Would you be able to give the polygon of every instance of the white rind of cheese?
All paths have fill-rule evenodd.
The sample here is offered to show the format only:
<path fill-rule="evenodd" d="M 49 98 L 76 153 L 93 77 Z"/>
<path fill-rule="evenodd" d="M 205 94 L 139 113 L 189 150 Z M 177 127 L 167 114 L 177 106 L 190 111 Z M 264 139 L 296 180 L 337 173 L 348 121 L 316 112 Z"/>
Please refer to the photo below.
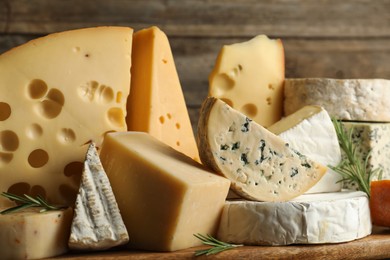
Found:
<path fill-rule="evenodd" d="M 69 232 L 72 220 L 73 211 L 70 207 L 63 210 L 56 210 L 40 213 L 41 208 L 31 208 L 10 214 L 0 215 L 0 259 L 4 260 L 11 259 L 38 259 L 52 257 L 66 253 L 68 250 L 67 242 L 69 237 Z"/>
<path fill-rule="evenodd" d="M 202 105 L 198 128 L 198 145 L 202 162 L 219 174 L 231 180 L 231 188 L 239 195 L 250 200 L 271 201 L 286 201 L 304 193 L 318 182 L 326 171 L 326 167 L 313 161 L 292 148 L 280 138 L 220 100 L 209 96 Z"/>
<path fill-rule="evenodd" d="M 337 243 L 350 241 L 370 235 L 372 230 L 369 206 L 369 201 L 365 193 L 354 191 L 352 192 L 341 192 L 318 194 L 306 194 L 299 197 L 299 199 L 287 202 L 280 202 L 276 203 L 268 202 L 236 201 L 227 201 L 224 208 L 222 215 L 218 233 L 218 238 L 223 241 L 232 243 L 250 245 L 279 245 L 302 244 Z"/>
<path fill-rule="evenodd" d="M 337 166 L 341 160 L 341 153 L 336 132 L 331 119 L 326 110 L 318 106 L 306 106 L 269 127 L 268 130 L 276 134 L 286 142 L 290 144 L 291 147 L 312 159 L 324 165 Z M 305 193 L 331 192 L 340 191 L 342 186 L 340 175 L 329 168 L 320 181 Z"/>
<path fill-rule="evenodd" d="M 372 121 L 379 122 L 390 121 L 390 85 L 390 80 L 378 79 L 348 79 L 310 78 L 303 78 L 301 79 L 286 79 L 284 87 L 285 96 L 284 105 L 284 111 L 285 115 L 289 115 L 306 105 L 316 105 L 321 106 L 326 109 L 330 116 L 341 120 L 364 121 Z"/>
<path fill-rule="evenodd" d="M 87 153 L 80 187 L 75 206 L 75 213 L 71 228 L 71 232 L 69 240 L 69 248 L 75 250 L 102 250 L 128 243 L 129 237 L 108 179 L 101 163 L 94 143 L 91 143 Z"/>

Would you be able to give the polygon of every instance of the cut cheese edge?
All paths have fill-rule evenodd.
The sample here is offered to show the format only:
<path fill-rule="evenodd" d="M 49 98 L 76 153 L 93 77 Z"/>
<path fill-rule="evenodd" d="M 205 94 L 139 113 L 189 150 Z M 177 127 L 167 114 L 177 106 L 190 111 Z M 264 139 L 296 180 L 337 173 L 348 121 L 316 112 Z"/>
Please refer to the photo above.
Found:
<path fill-rule="evenodd" d="M 306 194 L 299 197 L 298 199 L 287 202 L 276 203 L 268 202 L 238 201 L 227 201 L 224 207 L 218 233 L 218 238 L 223 241 L 237 244 L 254 245 L 279 245 L 302 244 L 337 243 L 346 242 L 365 237 L 371 234 L 372 228 L 369 205 L 369 201 L 365 193 L 353 191 L 355 192 L 339 192 L 319 194 Z"/>
<path fill-rule="evenodd" d="M 265 127 L 269 126 L 281 119 L 283 112 L 283 85 L 285 68 L 284 59 L 284 50 L 281 40 L 272 40 L 264 35 L 260 35 L 246 42 L 223 46 L 219 54 L 214 68 L 209 77 L 209 95 L 221 99 L 234 108 L 251 118 L 259 124 Z"/>
<path fill-rule="evenodd" d="M 274 124 L 267 129 L 280 137 L 293 148 L 314 160 L 324 165 L 337 166 L 341 160 L 341 153 L 336 132 L 333 123 L 326 110 L 318 106 L 306 106 Z M 341 176 L 329 168 L 327 172 L 316 185 L 315 185 L 305 193 L 331 192 L 340 191 L 342 187 Z"/>
<path fill-rule="evenodd" d="M 203 166 L 146 133 L 138 132 L 108 133 L 102 145 L 100 157 L 109 178 L 130 237 L 129 247 L 140 249 L 159 251 L 173 251 L 201 245 L 201 241 L 194 237 L 195 233 L 210 234 L 215 235 L 218 225 L 220 216 L 230 184 L 229 180 L 207 171 Z"/>
<path fill-rule="evenodd" d="M 107 176 L 102 166 L 94 143 L 91 143 L 87 153 L 80 186 L 75 205 L 75 214 L 72 223 L 69 241 L 69 248 L 75 250 L 105 250 L 120 245 L 125 244 L 129 241 L 129 237 L 121 216 Z"/>
<path fill-rule="evenodd" d="M 100 147 L 105 133 L 115 131 L 123 131 L 127 130 L 125 119 L 127 98 L 130 88 L 130 69 L 131 61 L 132 29 L 124 27 L 97 27 L 63 32 L 36 39 L 2 54 L 0 59 L 0 190 L 20 194 L 41 195 L 48 198 L 53 202 L 63 205 L 73 205 L 77 193 L 84 159 L 87 148 L 85 144 L 92 140 Z M 6 201 L 0 197 L 0 205 L 6 205 Z"/>
<path fill-rule="evenodd" d="M 131 92 L 129 96 L 127 122 L 129 131 L 139 131 L 146 132 L 175 149 L 198 161 L 199 157 L 194 135 L 187 108 L 167 36 L 157 27 L 140 30 L 134 34 L 133 50 L 132 63 L 133 61 L 132 71 Z"/>
<path fill-rule="evenodd" d="M 290 148 L 288 144 L 275 135 L 218 99 L 209 96 L 202 105 L 198 129 L 198 143 L 201 159 L 204 164 L 232 181 L 231 188 L 242 197 L 253 200 L 268 201 L 284 201 L 289 200 L 305 192 L 317 183 L 326 171 L 326 167 L 313 161 L 300 153 Z"/>

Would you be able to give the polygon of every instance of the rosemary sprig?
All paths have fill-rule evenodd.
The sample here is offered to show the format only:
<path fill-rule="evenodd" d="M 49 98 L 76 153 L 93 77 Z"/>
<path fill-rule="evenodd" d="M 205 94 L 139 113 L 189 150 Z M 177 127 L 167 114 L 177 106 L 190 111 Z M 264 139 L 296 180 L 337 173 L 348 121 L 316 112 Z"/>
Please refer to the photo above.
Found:
<path fill-rule="evenodd" d="M 344 131 L 341 122 L 335 119 L 332 119 L 334 125 L 341 149 L 345 152 L 346 158 L 340 162 L 337 166 L 327 166 L 341 175 L 342 179 L 339 181 L 346 181 L 350 183 L 356 182 L 360 190 L 363 191 L 370 197 L 370 182 L 372 177 L 376 175 L 381 179 L 383 168 L 369 169 L 368 171 L 368 161 L 371 155 L 371 150 L 363 160 L 359 159 L 356 153 L 356 147 L 353 143 L 352 137 L 353 129 L 352 127 L 348 132 Z"/>
<path fill-rule="evenodd" d="M 195 256 L 208 255 L 216 254 L 220 252 L 238 247 L 242 246 L 244 245 L 241 245 L 231 244 L 220 241 L 208 234 L 206 236 L 198 233 L 199 234 L 194 234 L 194 236 L 201 240 L 203 244 L 212 246 L 211 248 L 207 249 L 199 250 L 195 251 Z"/>
<path fill-rule="evenodd" d="M 19 211 L 23 209 L 34 207 L 41 207 L 43 208 L 39 211 L 40 213 L 45 212 L 51 210 L 58 210 L 66 207 L 61 206 L 55 206 L 51 205 L 46 201 L 39 195 L 35 198 L 32 197 L 28 195 L 24 194 L 24 196 L 20 196 L 10 193 L 6 192 L 2 192 L 1 195 L 9 199 L 18 203 L 19 205 L 16 206 L 2 211 L 1 210 L 0 214 L 7 214 Z"/>

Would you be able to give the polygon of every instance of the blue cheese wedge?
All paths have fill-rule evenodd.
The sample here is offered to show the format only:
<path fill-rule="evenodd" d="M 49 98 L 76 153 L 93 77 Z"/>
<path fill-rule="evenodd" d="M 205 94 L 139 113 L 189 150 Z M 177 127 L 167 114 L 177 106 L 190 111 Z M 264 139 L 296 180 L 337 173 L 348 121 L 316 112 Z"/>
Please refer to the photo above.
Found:
<path fill-rule="evenodd" d="M 341 160 L 341 153 L 336 132 L 330 117 L 324 108 L 317 106 L 305 106 L 305 107 L 286 117 L 269 127 L 268 130 L 279 136 L 293 148 L 299 151 L 309 157 L 324 165 L 337 166 Z M 342 184 L 340 181 L 341 177 L 339 174 L 328 168 L 327 172 L 319 182 L 305 193 L 333 192 L 341 190 Z"/>
<path fill-rule="evenodd" d="M 75 213 L 71 227 L 71 232 L 69 240 L 69 248 L 75 250 L 102 250 L 128 243 L 129 237 L 108 179 L 98 155 L 95 145 L 91 143 L 87 153 L 82 176 L 81 183 L 75 206 Z"/>
<path fill-rule="evenodd" d="M 307 191 L 319 181 L 326 171 L 326 167 L 308 158 L 299 152 L 291 148 L 287 143 L 277 136 L 220 100 L 209 96 L 202 105 L 197 138 L 200 155 L 202 162 L 219 174 L 231 180 L 231 188 L 239 195 L 250 200 L 269 201 L 287 201 Z"/>
<path fill-rule="evenodd" d="M 365 193 L 355 191 L 343 192 L 308 194 L 303 195 L 298 198 L 288 202 L 274 203 L 270 202 L 236 201 L 227 201 L 224 207 L 218 233 L 218 238 L 223 241 L 233 243 L 249 245 L 279 245 L 302 244 L 337 243 L 350 241 L 370 235 L 372 230 L 369 206 L 369 201 Z"/>

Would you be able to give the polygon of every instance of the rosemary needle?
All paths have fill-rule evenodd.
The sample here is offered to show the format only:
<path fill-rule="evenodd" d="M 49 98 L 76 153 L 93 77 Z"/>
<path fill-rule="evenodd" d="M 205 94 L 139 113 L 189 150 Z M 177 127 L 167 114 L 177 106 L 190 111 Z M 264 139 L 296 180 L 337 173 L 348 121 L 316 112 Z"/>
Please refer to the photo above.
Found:
<path fill-rule="evenodd" d="M 39 207 L 43 208 L 39 211 L 41 212 L 45 212 L 51 210 L 58 210 L 64 208 L 63 206 L 55 206 L 51 205 L 40 196 L 39 195 L 35 198 L 32 197 L 28 195 L 24 194 L 24 196 L 20 196 L 10 193 L 6 192 L 2 192 L 1 195 L 9 199 L 18 203 L 20 204 L 16 206 L 2 211 L 1 210 L 0 214 L 7 214 L 19 211 L 23 209 L 34 207 Z"/>
<path fill-rule="evenodd" d="M 208 234 L 206 236 L 198 233 L 199 234 L 194 234 L 195 237 L 201 240 L 203 244 L 212 246 L 211 248 L 207 249 L 199 250 L 195 251 L 195 256 L 208 255 L 216 254 L 220 252 L 238 247 L 239 247 L 244 245 L 239 245 L 226 243 L 218 240 Z"/>

